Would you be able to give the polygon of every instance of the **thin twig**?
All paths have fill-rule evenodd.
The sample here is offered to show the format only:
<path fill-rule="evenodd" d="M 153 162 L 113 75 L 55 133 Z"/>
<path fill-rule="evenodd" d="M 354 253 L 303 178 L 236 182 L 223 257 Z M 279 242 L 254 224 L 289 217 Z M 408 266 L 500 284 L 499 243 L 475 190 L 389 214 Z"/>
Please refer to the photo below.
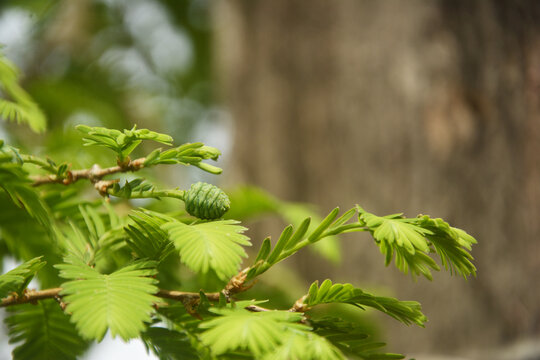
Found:
<path fill-rule="evenodd" d="M 86 169 L 67 171 L 65 177 L 59 177 L 56 175 L 49 175 L 32 177 L 34 187 L 46 184 L 58 183 L 68 185 L 73 183 L 81 179 L 87 179 L 94 183 L 100 180 L 104 177 L 111 174 L 126 172 L 133 172 L 142 169 L 144 166 L 145 156 L 129 162 L 121 166 L 119 165 L 107 168 L 101 168 L 97 165 L 94 165 L 91 169 Z"/>
<path fill-rule="evenodd" d="M 272 310 L 255 305 L 250 305 L 245 308 L 245 309 L 252 312 L 265 312 L 274 311 Z"/>
<path fill-rule="evenodd" d="M 164 298 L 185 302 L 184 301 L 196 300 L 200 299 L 200 294 L 193 292 L 172 291 L 166 290 L 159 290 L 155 295 L 159 297 Z M 219 292 L 215 292 L 213 293 L 205 293 L 206 297 L 210 300 L 215 301 L 219 301 Z"/>
<path fill-rule="evenodd" d="M 40 300 L 55 298 L 57 301 L 62 298 L 61 292 L 63 288 L 50 288 L 52 289 L 38 290 L 28 290 L 21 296 L 14 294 L 7 297 L 1 300 L 0 307 L 4 307 L 28 303 L 34 303 Z M 163 290 L 159 290 L 155 295 L 158 297 L 171 299 L 183 302 L 187 300 L 200 299 L 200 294 L 193 292 L 187 292 Z M 209 293 L 205 294 L 209 300 L 215 301 L 219 301 L 219 293 Z"/>
<path fill-rule="evenodd" d="M 55 298 L 60 296 L 59 294 L 62 288 L 50 288 L 52 289 L 38 290 L 28 290 L 23 293 L 21 297 L 16 294 L 11 295 L 1 300 L 0 307 L 4 307 L 28 303 L 34 303 L 40 300 L 51 298 Z"/>

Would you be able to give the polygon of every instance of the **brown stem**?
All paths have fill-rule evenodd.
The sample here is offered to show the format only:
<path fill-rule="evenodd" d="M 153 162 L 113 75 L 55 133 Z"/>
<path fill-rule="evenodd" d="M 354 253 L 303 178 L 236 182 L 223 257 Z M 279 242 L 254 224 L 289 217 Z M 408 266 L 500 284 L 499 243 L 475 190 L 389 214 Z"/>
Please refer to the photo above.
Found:
<path fill-rule="evenodd" d="M 38 300 L 53 298 L 59 303 L 63 310 L 65 310 L 66 305 L 62 300 L 60 293 L 63 289 L 58 287 L 42 290 L 25 290 L 22 296 L 14 294 L 0 300 L 0 307 L 4 307 L 28 303 L 36 304 Z M 231 279 L 224 289 L 220 292 L 205 293 L 205 296 L 212 301 L 219 301 L 220 295 L 224 294 L 229 301 L 230 296 L 237 293 L 248 290 L 252 285 L 248 286 L 244 286 L 246 275 L 249 268 L 246 268 Z M 200 293 L 192 292 L 186 292 L 160 289 L 154 296 L 179 301 L 183 303 L 190 314 L 196 316 L 194 305 L 196 305 L 200 299 Z M 308 308 L 302 302 L 306 296 L 304 296 L 296 302 L 294 306 L 288 311 L 303 312 Z M 263 312 L 272 310 L 255 305 L 249 305 L 246 310 L 254 312 Z M 189 310 L 193 307 L 193 311 Z"/>
<path fill-rule="evenodd" d="M 58 297 L 60 296 L 59 294 L 62 289 L 60 288 L 50 288 L 52 289 L 38 290 L 26 290 L 21 297 L 16 294 L 11 295 L 1 300 L 0 307 L 5 307 L 13 305 L 23 304 L 28 303 L 34 303 L 39 300 Z"/>
<path fill-rule="evenodd" d="M 190 292 L 173 291 L 165 290 L 159 290 L 156 294 L 158 297 L 170 299 L 184 302 L 189 301 L 196 300 L 200 299 L 200 293 Z M 219 292 L 213 293 L 205 293 L 206 297 L 210 300 L 215 301 L 219 301 Z"/>
<path fill-rule="evenodd" d="M 304 301 L 307 297 L 307 295 L 304 295 L 296 301 L 294 305 L 288 310 L 291 312 L 306 312 L 308 309 L 309 311 L 309 306 L 304 303 Z"/>
<path fill-rule="evenodd" d="M 245 308 L 245 309 L 252 312 L 265 312 L 272 311 L 272 310 L 255 305 L 250 305 Z"/>
<path fill-rule="evenodd" d="M 117 173 L 138 171 L 144 167 L 144 161 L 147 159 L 143 157 L 129 162 L 121 166 L 119 165 L 103 169 L 96 165 L 89 169 L 68 171 L 66 177 L 59 177 L 55 175 L 39 176 L 33 177 L 33 186 L 38 186 L 46 184 L 58 183 L 66 185 L 72 184 L 80 179 L 88 179 L 94 183 L 102 179 L 104 176 Z"/>
<path fill-rule="evenodd" d="M 21 296 L 11 295 L 1 300 L 0 307 L 4 307 L 29 303 L 35 303 L 39 300 L 53 298 L 59 303 L 63 310 L 65 310 L 66 304 L 61 300 L 62 296 L 60 294 L 62 288 L 50 288 L 52 289 L 38 290 L 28 290 Z M 155 295 L 158 297 L 180 301 L 186 305 L 190 303 L 197 302 L 200 298 L 200 293 L 190 292 L 173 291 L 160 289 Z M 272 310 L 255 305 L 246 306 L 246 310 L 253 312 L 263 312 L 272 311 Z M 212 301 L 218 301 L 220 296 L 219 292 L 205 294 L 208 299 Z M 294 307 L 288 311 L 293 311 Z"/>
<path fill-rule="evenodd" d="M 4 307 L 28 303 L 34 303 L 40 300 L 54 298 L 58 301 L 61 297 L 60 293 L 63 288 L 50 288 L 52 289 L 38 290 L 26 290 L 21 297 L 15 294 L 9 296 L 1 300 L 0 307 Z M 199 299 L 200 297 L 199 293 L 163 290 L 160 289 L 155 295 L 162 298 L 166 298 L 184 302 L 192 300 Z M 219 301 L 219 293 L 208 293 L 206 295 L 210 301 Z"/>

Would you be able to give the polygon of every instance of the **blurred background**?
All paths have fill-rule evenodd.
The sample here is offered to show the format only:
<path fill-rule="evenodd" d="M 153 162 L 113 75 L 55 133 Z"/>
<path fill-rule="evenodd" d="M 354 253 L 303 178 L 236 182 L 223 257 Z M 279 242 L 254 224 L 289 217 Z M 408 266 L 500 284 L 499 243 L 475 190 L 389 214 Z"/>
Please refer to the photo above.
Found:
<path fill-rule="evenodd" d="M 307 252 L 287 264 L 299 274 L 283 285 L 302 284 L 290 297 L 304 293 L 306 284 L 327 278 L 379 290 L 396 297 L 420 301 L 430 321 L 425 329 L 407 328 L 382 318 L 384 335 L 390 350 L 417 355 L 417 360 L 442 358 L 429 353 L 465 359 L 540 359 L 540 4 L 535 0 L 469 1 L 465 0 L 405 1 L 193 0 L 1 0 L 0 5 L 0 41 L 3 53 L 23 71 L 23 84 L 48 116 L 47 135 L 34 135 L 21 126 L 0 122 L 0 136 L 14 145 L 81 166 L 112 159 L 108 154 L 66 151 L 80 146 L 82 140 L 72 127 L 77 124 L 129 129 L 133 124 L 172 135 L 176 143 L 200 141 L 222 149 L 224 174 L 211 182 L 231 187 L 239 183 L 255 185 L 285 201 L 313 203 L 323 214 L 339 204 L 344 210 L 358 204 L 379 215 L 404 211 L 408 217 L 423 213 L 442 218 L 474 235 L 480 243 L 472 249 L 479 276 L 465 281 L 445 273 L 435 274 L 433 283 L 420 278 L 416 283 L 393 268 L 384 269 L 382 257 L 367 235 L 344 236 L 340 242 L 341 254 L 329 260 Z M 284 223 L 271 219 L 248 221 L 255 244 L 269 234 L 277 237 Z M 169 171 L 161 175 L 176 186 L 199 179 L 200 173 Z M 10 351 L 1 336 L 0 358 Z M 144 359 L 144 348 L 134 351 Z M 112 357 L 102 353 L 89 358 Z"/>

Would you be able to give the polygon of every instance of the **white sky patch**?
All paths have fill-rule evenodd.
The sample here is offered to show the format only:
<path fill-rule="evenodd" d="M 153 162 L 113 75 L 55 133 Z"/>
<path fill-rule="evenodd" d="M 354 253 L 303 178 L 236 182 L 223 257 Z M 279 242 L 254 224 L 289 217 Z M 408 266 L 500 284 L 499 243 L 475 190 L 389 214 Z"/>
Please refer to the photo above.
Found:
<path fill-rule="evenodd" d="M 9 8 L 0 14 L 0 45 L 6 46 L 2 50 L 3 53 L 21 68 L 24 68 L 25 60 L 27 57 L 26 55 L 30 48 L 31 36 L 35 22 L 30 13 L 21 9 L 13 8 Z"/>
<path fill-rule="evenodd" d="M 149 53 L 153 63 L 159 72 L 163 73 L 180 72 L 186 71 L 191 65 L 193 61 L 193 55 L 192 42 L 184 31 L 172 25 L 168 16 L 162 6 L 154 2 L 142 1 L 138 1 L 125 8 L 126 12 L 125 19 L 126 27 L 136 41 Z"/>
<path fill-rule="evenodd" d="M 107 334 L 101 343 L 93 345 L 81 359 L 84 360 L 112 359 L 119 360 L 152 360 L 159 359 L 152 353 L 148 354 L 144 345 L 140 339 L 133 339 L 127 343 L 118 338 L 113 339 L 108 332 Z"/>
<path fill-rule="evenodd" d="M 165 80 L 155 75 L 149 67 L 142 55 L 135 48 L 117 47 L 113 47 L 105 52 L 101 57 L 99 61 L 104 68 L 112 69 L 110 79 L 112 83 L 119 85 L 131 87 L 141 87 L 153 91 L 159 92 L 166 91 L 169 86 Z M 125 81 L 126 76 L 129 80 L 126 85 Z"/>

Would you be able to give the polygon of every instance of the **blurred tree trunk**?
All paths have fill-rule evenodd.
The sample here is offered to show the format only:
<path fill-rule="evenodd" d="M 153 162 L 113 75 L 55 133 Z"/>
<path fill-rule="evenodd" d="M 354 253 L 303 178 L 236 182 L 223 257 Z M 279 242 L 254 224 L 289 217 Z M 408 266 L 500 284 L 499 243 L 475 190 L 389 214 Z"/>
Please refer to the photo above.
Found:
<path fill-rule="evenodd" d="M 440 349 L 450 351 L 501 343 L 540 332 L 539 276 L 540 272 L 540 30 L 540 1 L 355 1 L 232 0 L 215 2 L 216 47 L 223 100 L 236 119 L 235 162 L 240 179 L 260 186 L 287 200 L 314 202 L 326 210 L 338 204 L 344 209 L 358 203 L 377 214 L 405 211 L 410 217 L 422 212 L 444 218 L 474 235 L 481 242 L 473 249 L 479 276 L 466 282 L 443 273 L 436 276 L 434 283 L 408 281 L 393 268 L 382 269 L 383 260 L 366 236 L 347 237 L 344 263 L 332 275 L 346 281 L 392 288 L 398 298 L 420 300 L 430 320 L 427 330 L 392 327 L 388 335 L 397 351 Z M 318 271 L 318 265 L 302 268 L 309 280 L 330 275 Z"/>

